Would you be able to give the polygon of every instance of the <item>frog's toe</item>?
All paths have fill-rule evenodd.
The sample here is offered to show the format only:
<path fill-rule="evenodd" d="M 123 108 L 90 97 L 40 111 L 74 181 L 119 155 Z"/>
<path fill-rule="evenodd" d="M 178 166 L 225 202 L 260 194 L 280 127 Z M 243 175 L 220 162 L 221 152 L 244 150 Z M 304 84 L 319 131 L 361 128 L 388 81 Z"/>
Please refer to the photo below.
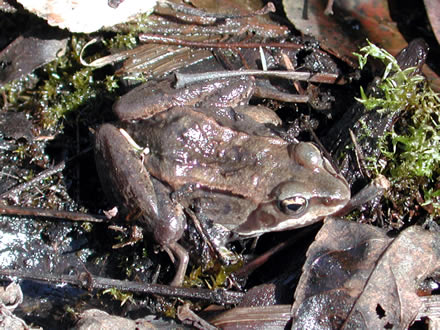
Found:
<path fill-rule="evenodd" d="M 173 252 L 173 255 L 177 257 L 178 261 L 174 278 L 170 284 L 172 286 L 182 286 L 184 278 L 187 268 L 189 260 L 189 256 L 187 250 L 182 247 L 181 245 L 176 242 L 169 245 L 168 244 L 169 249 Z"/>

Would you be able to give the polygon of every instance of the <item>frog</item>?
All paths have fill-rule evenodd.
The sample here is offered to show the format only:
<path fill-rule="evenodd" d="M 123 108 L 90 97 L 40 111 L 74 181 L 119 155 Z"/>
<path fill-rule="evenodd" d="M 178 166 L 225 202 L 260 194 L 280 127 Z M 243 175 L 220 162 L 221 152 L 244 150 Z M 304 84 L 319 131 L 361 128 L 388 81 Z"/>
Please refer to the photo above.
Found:
<path fill-rule="evenodd" d="M 254 79 L 240 77 L 203 82 L 181 89 L 173 89 L 170 81 L 156 85 L 141 85 L 123 96 L 114 104 L 113 111 L 119 119 L 116 123 L 106 123 L 97 128 L 95 135 L 95 157 L 102 183 L 111 190 L 111 196 L 136 216 L 137 220 L 176 263 L 175 277 L 170 284 L 174 286 L 182 285 L 189 260 L 188 252 L 179 242 L 187 226 L 188 209 L 193 210 L 240 238 L 257 237 L 269 232 L 289 230 L 307 226 L 319 221 L 343 208 L 350 199 L 350 188 L 344 178 L 313 142 L 290 141 L 279 134 L 280 119 L 271 109 L 249 105 L 255 86 Z"/>

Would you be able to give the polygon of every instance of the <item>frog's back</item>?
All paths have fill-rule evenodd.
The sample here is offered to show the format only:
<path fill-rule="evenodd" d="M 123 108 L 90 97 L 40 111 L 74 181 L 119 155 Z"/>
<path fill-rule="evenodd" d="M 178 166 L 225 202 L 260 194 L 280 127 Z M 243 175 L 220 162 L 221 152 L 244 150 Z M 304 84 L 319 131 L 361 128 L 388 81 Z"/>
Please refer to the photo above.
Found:
<path fill-rule="evenodd" d="M 139 133 L 134 133 L 134 138 L 139 144 L 139 139 L 146 140 L 151 153 L 145 159 L 145 165 L 154 176 L 167 183 L 176 190 L 187 184 L 197 184 L 210 190 L 229 191 L 244 196 L 251 194 L 267 194 L 267 190 L 272 189 L 267 185 L 277 184 L 276 180 L 270 179 L 278 177 L 278 173 L 286 169 L 281 169 L 283 161 L 287 156 L 287 142 L 277 137 L 265 137 L 250 135 L 218 124 L 216 120 L 200 112 L 187 108 L 173 108 L 165 114 L 160 114 L 141 124 L 144 137 L 135 136 Z"/>

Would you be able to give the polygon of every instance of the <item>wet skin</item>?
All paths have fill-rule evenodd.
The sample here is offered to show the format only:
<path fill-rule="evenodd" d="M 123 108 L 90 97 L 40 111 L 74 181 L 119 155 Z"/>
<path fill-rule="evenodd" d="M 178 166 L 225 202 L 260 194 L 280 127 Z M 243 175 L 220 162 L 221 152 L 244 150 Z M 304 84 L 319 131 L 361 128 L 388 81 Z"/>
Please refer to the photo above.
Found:
<path fill-rule="evenodd" d="M 192 208 L 218 225 L 242 237 L 255 237 L 267 232 L 287 230 L 307 226 L 318 221 L 342 208 L 350 198 L 350 192 L 347 182 L 335 170 L 314 144 L 306 142 L 289 143 L 279 137 L 272 128 L 281 122 L 274 112 L 263 107 L 253 107 L 246 105 L 253 92 L 254 81 L 240 78 L 203 83 L 179 90 L 174 90 L 165 83 L 156 89 L 140 87 L 122 97 L 114 106 L 114 110 L 121 122 L 116 125 L 122 127 L 143 151 L 136 151 L 134 147 L 115 125 L 105 123 L 96 131 L 96 158 L 101 180 L 112 190 L 114 197 L 126 207 L 141 215 L 139 220 L 169 254 L 172 259 L 178 258 L 175 277 L 171 285 L 182 285 L 188 262 L 188 252 L 178 243 L 186 226 L 185 208 Z"/>

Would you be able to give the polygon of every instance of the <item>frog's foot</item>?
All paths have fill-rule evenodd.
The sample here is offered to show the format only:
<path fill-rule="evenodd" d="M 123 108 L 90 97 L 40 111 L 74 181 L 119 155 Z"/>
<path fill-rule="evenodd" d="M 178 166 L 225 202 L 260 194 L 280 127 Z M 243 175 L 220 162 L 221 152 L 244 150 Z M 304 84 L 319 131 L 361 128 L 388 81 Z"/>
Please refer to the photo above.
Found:
<path fill-rule="evenodd" d="M 165 249 L 170 255 L 170 251 L 173 257 L 170 256 L 171 260 L 174 260 L 173 256 L 177 258 L 176 274 L 175 274 L 174 278 L 170 284 L 172 286 L 182 286 L 184 278 L 187 268 L 189 260 L 189 256 L 187 250 L 180 245 L 176 242 L 168 244 L 168 245 Z"/>
<path fill-rule="evenodd" d="M 114 249 L 118 249 L 122 248 L 126 246 L 131 246 L 140 241 L 143 239 L 143 235 L 142 230 L 139 226 L 131 226 L 130 237 L 128 241 L 116 244 L 111 247 Z M 119 230 L 119 228 L 118 228 L 113 227 L 110 229 Z"/>
<path fill-rule="evenodd" d="M 182 200 L 183 202 L 187 196 L 192 193 L 197 189 L 198 189 L 196 184 L 192 183 L 186 183 L 176 190 L 171 193 L 170 196 L 171 200 L 175 203 L 176 203 L 182 204 Z"/>

